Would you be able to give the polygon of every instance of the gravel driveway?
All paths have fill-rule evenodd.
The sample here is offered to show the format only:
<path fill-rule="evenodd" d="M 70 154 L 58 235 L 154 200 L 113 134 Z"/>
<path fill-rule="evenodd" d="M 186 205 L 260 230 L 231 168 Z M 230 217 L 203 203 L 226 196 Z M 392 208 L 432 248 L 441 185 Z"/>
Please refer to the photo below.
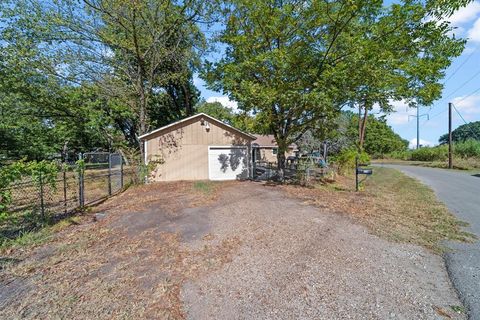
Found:
<path fill-rule="evenodd" d="M 223 193 L 218 203 L 209 210 L 209 220 L 212 224 L 210 231 L 218 241 L 234 232 L 240 239 L 242 245 L 232 262 L 219 271 L 185 284 L 182 290 L 182 296 L 189 319 L 387 319 L 437 319 L 446 313 L 451 313 L 451 306 L 461 305 L 451 287 L 442 258 L 416 246 L 390 243 L 369 234 L 366 229 L 353 223 L 348 217 L 338 213 L 328 213 L 286 197 L 281 190 L 259 184 L 246 183 L 238 185 Z M 201 246 L 203 242 L 195 241 L 187 245 Z"/>
<path fill-rule="evenodd" d="M 157 184 L 132 188 L 96 208 L 106 217 L 96 222 L 86 221 L 62 231 L 48 243 L 30 252 L 17 252 L 18 262 L 0 272 L 0 318 L 15 319 L 260 319 L 465 319 L 465 314 L 453 312 L 462 305 L 451 286 L 442 258 L 421 247 L 388 242 L 370 234 L 345 214 L 315 207 L 289 197 L 283 188 L 250 182 L 216 183 L 213 192 L 206 188 L 206 196 L 200 196 L 191 183 Z"/>

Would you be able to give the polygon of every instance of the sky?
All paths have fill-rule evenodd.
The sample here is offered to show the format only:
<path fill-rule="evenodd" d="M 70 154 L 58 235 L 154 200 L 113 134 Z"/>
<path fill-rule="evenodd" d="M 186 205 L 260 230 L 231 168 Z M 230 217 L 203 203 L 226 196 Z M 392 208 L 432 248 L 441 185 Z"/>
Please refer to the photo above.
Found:
<path fill-rule="evenodd" d="M 422 116 L 420 120 L 420 145 L 436 145 L 440 136 L 448 132 L 448 103 L 452 102 L 458 111 L 453 110 L 453 129 L 465 123 L 463 119 L 467 122 L 480 121 L 480 0 L 476 0 L 466 7 L 459 10 L 448 19 L 455 28 L 454 32 L 455 36 L 468 39 L 465 49 L 461 56 L 457 57 L 446 71 L 446 75 L 444 79 L 444 89 L 441 98 L 428 107 L 421 107 L 419 111 Z M 416 119 L 411 115 L 416 115 L 416 109 L 410 109 L 401 101 L 391 101 L 395 111 L 387 116 L 387 123 L 403 138 L 410 141 L 410 147 L 416 147 Z M 235 101 L 231 101 L 223 93 L 208 90 L 203 80 L 195 76 L 194 83 L 201 92 L 202 97 L 208 102 L 218 101 L 224 105 L 235 109 L 237 105 Z"/>

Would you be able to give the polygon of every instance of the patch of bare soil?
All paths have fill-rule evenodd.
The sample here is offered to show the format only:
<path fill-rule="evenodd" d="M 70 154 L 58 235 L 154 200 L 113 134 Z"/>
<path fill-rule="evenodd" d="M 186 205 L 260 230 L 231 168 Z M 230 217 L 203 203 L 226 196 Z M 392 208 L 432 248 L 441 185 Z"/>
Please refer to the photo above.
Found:
<path fill-rule="evenodd" d="M 214 200 L 218 193 L 217 186 L 208 194 L 195 190 L 192 182 L 157 184 L 133 188 L 121 195 L 106 202 L 95 209 L 83 223 L 58 234 L 52 243 L 32 251 L 10 251 L 10 256 L 19 258 L 21 263 L 13 263 L 0 274 L 0 313 L 2 318 L 21 318 L 34 319 L 43 318 L 107 319 L 116 318 L 183 319 L 184 312 L 180 298 L 180 288 L 185 281 L 220 268 L 229 261 L 241 243 L 236 236 L 227 237 L 212 245 L 207 244 L 194 250 L 182 246 L 182 242 L 208 237 L 209 223 L 207 215 L 196 209 L 199 204 L 206 205 Z M 98 222 L 91 222 L 96 213 L 100 213 L 106 217 Z"/>
<path fill-rule="evenodd" d="M 328 213 L 295 198 L 286 196 L 284 187 L 250 183 L 239 185 L 225 192 L 210 212 L 212 224 L 211 231 L 217 240 L 236 233 L 242 244 L 234 256 L 232 262 L 213 272 L 187 282 L 183 288 L 182 294 L 188 319 L 421 319 L 464 318 L 463 314 L 456 313 L 451 307 L 461 305 L 450 283 L 441 257 L 419 246 L 388 242 L 369 233 L 367 229 L 357 224 L 346 214 Z M 307 190 L 303 188 L 293 188 L 292 192 L 299 194 Z"/>

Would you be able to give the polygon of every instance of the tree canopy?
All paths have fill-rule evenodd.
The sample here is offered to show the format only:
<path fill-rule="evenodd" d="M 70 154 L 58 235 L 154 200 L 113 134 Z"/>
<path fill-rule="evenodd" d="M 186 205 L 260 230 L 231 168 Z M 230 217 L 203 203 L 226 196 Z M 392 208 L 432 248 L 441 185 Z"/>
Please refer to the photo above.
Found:
<path fill-rule="evenodd" d="M 2 79 L 5 83 L 3 94 L 16 101 L 19 109 L 21 100 L 30 117 L 36 116 L 40 127 L 46 123 L 56 130 L 55 136 L 60 136 L 58 129 L 60 118 L 64 121 L 71 117 L 70 127 L 76 127 L 87 139 L 95 140 L 84 124 L 97 126 L 94 131 L 101 131 L 104 142 L 94 141 L 97 146 L 106 148 L 106 140 L 123 141 L 123 146 L 138 146 L 138 136 L 155 127 L 163 125 L 193 113 L 199 94 L 192 81 L 193 73 L 199 64 L 199 58 L 205 47 L 205 38 L 197 23 L 207 16 L 212 3 L 201 1 L 150 0 L 138 1 L 116 0 L 74 0 L 44 1 L 15 0 L 2 2 L 0 6 L 1 14 L 0 35 L 5 53 L 2 57 Z M 72 118 L 72 114 L 77 114 L 85 122 Z M 79 92 L 87 95 L 78 100 Z M 83 115 L 77 110 L 88 110 Z M 3 128 L 12 125 L 4 123 Z M 42 113 L 32 112 L 33 108 Z M 72 140 L 66 136 L 63 140 Z M 83 147 L 90 147 L 87 142 Z"/>
<path fill-rule="evenodd" d="M 452 140 L 455 142 L 464 142 L 468 140 L 480 140 L 480 121 L 475 121 L 477 122 L 473 122 L 459 126 L 459 127 L 452 131 Z M 444 144 L 448 143 L 449 138 L 448 133 L 441 136 L 439 140 L 439 144 Z"/>
<path fill-rule="evenodd" d="M 427 105 L 439 96 L 442 86 L 439 82 L 451 60 L 463 50 L 464 41 L 449 37 L 451 27 L 445 18 L 469 0 L 406 0 L 386 6 L 379 0 L 340 0 L 330 1 L 268 0 L 187 0 L 5 0 L 0 3 L 0 135 L 0 158 L 42 159 L 55 156 L 67 147 L 72 153 L 100 149 L 109 150 L 122 148 L 143 152 L 138 137 L 146 132 L 202 110 L 226 121 L 244 131 L 274 135 L 281 151 L 307 133 L 323 141 L 338 127 L 338 118 L 346 108 L 357 108 L 363 114 L 358 126 L 358 146 L 363 146 L 367 134 L 366 123 L 371 109 L 377 105 L 387 113 L 392 100 L 403 100 L 413 106 L 420 104 Z M 216 104 L 199 103 L 200 93 L 192 81 L 195 73 L 200 73 L 211 88 L 225 93 L 239 104 L 239 111 L 234 113 Z M 223 52 L 203 64 L 209 40 Z M 219 31 L 205 35 L 203 31 L 216 22 Z M 284 168 L 283 152 L 278 152 L 279 168 Z"/>
<path fill-rule="evenodd" d="M 377 103 L 386 111 L 390 111 L 388 104 L 391 100 L 405 99 L 411 103 L 428 104 L 439 97 L 441 86 L 439 82 L 452 59 L 461 53 L 464 42 L 447 36 L 451 28 L 447 22 L 441 23 L 427 18 L 441 10 L 436 3 L 410 0 L 384 8 L 382 1 L 294 1 L 230 0 L 225 11 L 225 27 L 217 39 L 227 46 L 225 54 L 219 61 L 206 64 L 204 78 L 212 89 L 220 90 L 238 102 L 241 109 L 258 113 L 274 136 L 281 151 L 301 137 L 307 130 L 331 125 L 342 109 L 357 105 L 365 110 L 359 126 L 360 147 L 363 143 L 368 111 Z M 283 152 L 278 152 L 278 165 L 281 170 L 285 161 Z"/>

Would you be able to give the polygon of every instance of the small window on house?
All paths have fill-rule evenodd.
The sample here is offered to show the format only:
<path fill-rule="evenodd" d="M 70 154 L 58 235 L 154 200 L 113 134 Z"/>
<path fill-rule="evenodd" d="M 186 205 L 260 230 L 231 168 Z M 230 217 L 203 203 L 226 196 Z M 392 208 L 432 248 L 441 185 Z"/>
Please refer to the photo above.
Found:
<path fill-rule="evenodd" d="M 277 155 L 278 151 L 278 148 L 274 148 L 273 147 L 272 152 L 273 155 Z"/>

